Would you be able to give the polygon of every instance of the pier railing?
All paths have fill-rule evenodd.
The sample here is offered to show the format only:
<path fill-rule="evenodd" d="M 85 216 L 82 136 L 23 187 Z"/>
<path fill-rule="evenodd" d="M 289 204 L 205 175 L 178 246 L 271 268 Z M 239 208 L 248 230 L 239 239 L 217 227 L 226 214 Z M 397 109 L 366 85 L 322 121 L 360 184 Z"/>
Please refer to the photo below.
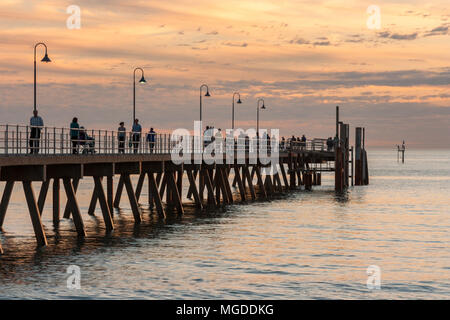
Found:
<path fill-rule="evenodd" d="M 79 129 L 55 127 L 39 127 L 24 125 L 10 125 L 0 125 L 0 155 L 30 155 L 97 154 L 169 154 L 174 147 L 183 139 L 187 139 L 190 149 L 194 153 L 199 153 L 212 142 L 209 137 L 177 136 L 175 140 L 170 134 L 164 134 L 144 132 L 115 131 L 98 129 Z M 301 141 L 288 139 L 278 141 L 279 152 L 296 151 L 332 151 L 331 146 L 327 146 L 326 139 L 316 139 Z M 255 145 L 255 138 L 239 138 L 234 138 L 234 151 L 251 150 Z M 265 145 L 270 150 L 272 141 L 260 139 L 258 144 Z M 227 149 L 227 138 L 223 137 L 220 148 Z M 197 143 L 193 140 L 197 139 Z"/>

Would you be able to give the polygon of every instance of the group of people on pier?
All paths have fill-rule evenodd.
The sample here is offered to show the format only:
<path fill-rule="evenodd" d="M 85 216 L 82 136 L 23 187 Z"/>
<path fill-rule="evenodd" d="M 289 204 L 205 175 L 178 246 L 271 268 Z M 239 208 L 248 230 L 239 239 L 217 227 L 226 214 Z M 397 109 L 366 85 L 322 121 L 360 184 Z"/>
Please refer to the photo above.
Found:
<path fill-rule="evenodd" d="M 71 144 L 72 154 L 84 154 L 95 153 L 95 138 L 89 135 L 87 130 L 82 126 L 79 125 L 78 118 L 75 116 L 70 124 L 70 133 L 69 133 Z M 123 154 L 126 152 L 126 147 L 127 135 L 129 135 L 128 144 L 129 151 L 135 154 L 139 152 L 142 139 L 142 127 L 138 119 L 135 119 L 132 128 L 131 132 L 127 132 L 124 122 L 120 122 L 117 131 L 118 153 Z M 39 154 L 40 145 L 41 131 L 44 126 L 43 119 L 38 115 L 38 111 L 34 109 L 33 116 L 30 120 L 30 125 L 31 129 L 29 141 L 30 154 Z M 289 148 L 298 147 L 305 150 L 307 141 L 306 137 L 303 133 L 302 137 L 293 136 L 289 138 L 282 137 L 280 141 L 279 147 L 281 151 L 285 151 Z M 203 145 L 206 147 L 216 140 L 226 138 L 220 128 L 216 129 L 212 126 L 208 125 L 203 133 Z M 152 126 L 146 134 L 145 141 L 148 145 L 148 149 L 151 153 L 155 153 L 156 139 L 156 132 Z M 253 138 L 241 131 L 238 137 L 235 138 L 235 144 L 244 143 L 247 150 L 250 144 L 250 139 L 260 140 L 258 132 Z M 271 136 L 264 132 L 261 140 L 266 140 L 268 148 L 270 148 L 270 141 L 275 139 L 275 136 Z M 331 137 L 326 140 L 327 150 L 330 151 L 334 148 L 335 142 Z"/>

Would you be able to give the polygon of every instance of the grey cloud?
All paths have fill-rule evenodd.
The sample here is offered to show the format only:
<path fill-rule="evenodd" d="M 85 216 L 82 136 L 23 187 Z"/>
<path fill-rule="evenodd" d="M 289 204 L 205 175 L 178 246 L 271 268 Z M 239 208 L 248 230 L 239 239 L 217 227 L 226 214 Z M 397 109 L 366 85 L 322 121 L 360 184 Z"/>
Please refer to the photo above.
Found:
<path fill-rule="evenodd" d="M 447 25 L 444 25 L 437 27 L 428 32 L 424 35 L 426 37 L 440 35 L 445 35 L 449 34 L 449 26 Z"/>
<path fill-rule="evenodd" d="M 395 40 L 414 40 L 418 37 L 418 33 L 417 32 L 409 34 L 404 34 L 392 33 L 388 31 L 386 31 L 378 33 L 378 36 L 382 38 L 387 38 Z"/>
<path fill-rule="evenodd" d="M 248 45 L 248 44 L 244 42 L 245 43 L 236 43 L 230 42 L 226 42 L 224 43 L 223 44 L 223 45 L 233 47 L 247 47 Z"/>

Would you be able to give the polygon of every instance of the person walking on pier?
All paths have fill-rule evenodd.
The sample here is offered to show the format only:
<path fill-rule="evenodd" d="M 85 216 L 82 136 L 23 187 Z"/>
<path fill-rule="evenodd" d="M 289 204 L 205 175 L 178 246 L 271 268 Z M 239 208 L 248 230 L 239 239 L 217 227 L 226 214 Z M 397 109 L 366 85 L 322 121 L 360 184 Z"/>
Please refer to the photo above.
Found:
<path fill-rule="evenodd" d="M 133 152 L 136 154 L 138 151 L 141 137 L 142 129 L 141 125 L 138 122 L 140 121 L 137 119 L 135 119 L 132 129 L 132 138 Z"/>
<path fill-rule="evenodd" d="M 42 118 L 38 115 L 38 111 L 34 109 L 33 113 L 33 117 L 31 117 L 30 122 L 31 130 L 29 143 L 30 149 L 30 154 L 38 154 L 39 152 L 41 130 L 44 125 Z"/>
<path fill-rule="evenodd" d="M 146 140 L 149 146 L 150 152 L 151 153 L 155 152 L 154 151 L 155 143 L 156 133 L 153 128 L 150 128 L 150 130 L 147 134 Z"/>
<path fill-rule="evenodd" d="M 70 125 L 70 134 L 72 145 L 72 154 L 78 154 L 78 150 L 79 134 L 79 129 L 78 118 L 76 117 L 74 117 L 71 124 Z"/>
<path fill-rule="evenodd" d="M 120 122 L 118 130 L 118 149 L 119 153 L 125 153 L 125 145 L 126 129 L 124 126 L 124 122 Z"/>

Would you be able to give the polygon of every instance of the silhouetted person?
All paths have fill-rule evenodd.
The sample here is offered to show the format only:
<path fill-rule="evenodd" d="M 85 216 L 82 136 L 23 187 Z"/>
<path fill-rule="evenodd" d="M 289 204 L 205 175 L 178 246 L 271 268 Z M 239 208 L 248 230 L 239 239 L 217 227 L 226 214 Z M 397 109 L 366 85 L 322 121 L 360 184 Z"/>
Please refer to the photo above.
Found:
<path fill-rule="evenodd" d="M 132 129 L 132 136 L 133 152 L 136 154 L 138 150 L 141 137 L 142 129 L 141 125 L 138 122 L 140 121 L 137 119 L 135 119 Z"/>
<path fill-rule="evenodd" d="M 44 125 L 42 118 L 38 115 L 38 111 L 34 109 L 33 113 L 33 117 L 30 118 L 30 124 L 31 130 L 29 144 L 31 151 L 30 149 L 30 154 L 38 154 L 39 152 L 39 146 L 40 140 L 41 130 Z"/>
<path fill-rule="evenodd" d="M 76 117 L 74 117 L 71 124 L 70 125 L 70 134 L 72 145 L 72 154 L 78 154 L 78 148 L 77 150 L 79 139 L 79 129 L 78 118 Z"/>
<path fill-rule="evenodd" d="M 118 149 L 119 153 L 125 153 L 125 145 L 126 129 L 124 126 L 124 122 L 120 122 L 118 130 L 118 145 L 119 143 Z"/>
<path fill-rule="evenodd" d="M 150 152 L 151 153 L 155 152 L 154 151 L 156 137 L 156 133 L 153 128 L 150 128 L 150 130 L 147 135 L 146 140 L 149 146 Z"/>

